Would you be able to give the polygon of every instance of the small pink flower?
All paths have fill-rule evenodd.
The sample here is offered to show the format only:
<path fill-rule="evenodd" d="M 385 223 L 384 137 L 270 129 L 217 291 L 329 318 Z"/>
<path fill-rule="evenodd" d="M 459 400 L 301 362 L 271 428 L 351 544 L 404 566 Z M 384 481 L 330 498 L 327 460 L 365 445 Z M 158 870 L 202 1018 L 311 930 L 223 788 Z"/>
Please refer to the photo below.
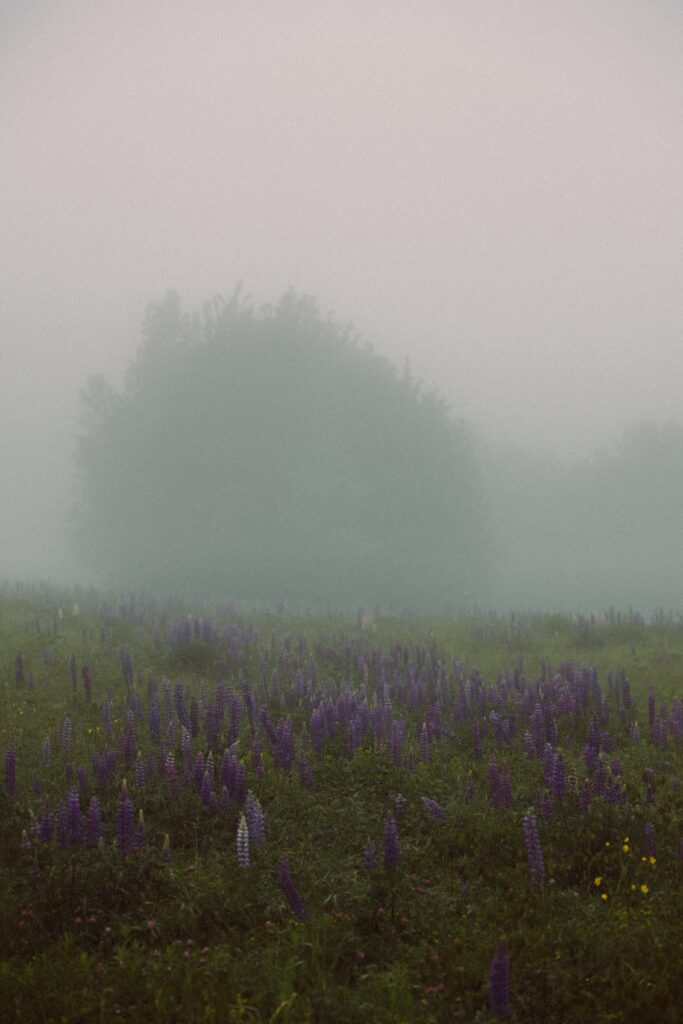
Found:
<path fill-rule="evenodd" d="M 187 960 L 190 958 L 191 954 L 189 950 L 185 950 L 182 955 L 185 960 Z"/>

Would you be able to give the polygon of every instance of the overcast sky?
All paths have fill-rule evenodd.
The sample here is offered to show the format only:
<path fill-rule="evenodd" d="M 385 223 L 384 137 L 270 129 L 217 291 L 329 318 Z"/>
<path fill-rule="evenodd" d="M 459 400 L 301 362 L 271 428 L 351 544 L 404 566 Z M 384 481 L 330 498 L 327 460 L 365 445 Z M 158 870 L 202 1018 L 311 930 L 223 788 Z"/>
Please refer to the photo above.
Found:
<path fill-rule="evenodd" d="M 145 305 L 173 286 L 191 306 L 242 283 L 258 302 L 274 300 L 288 287 L 316 295 L 322 309 L 352 322 L 376 348 L 438 388 L 484 435 L 578 457 L 615 438 L 628 421 L 683 416 L 683 4 L 661 0 L 196 0 L 1 0 L 0 25 L 2 279 L 0 299 L 0 515 L 0 543 L 15 545 L 28 511 L 64 515 L 68 466 L 80 388 L 88 374 L 102 371 L 116 384 L 136 349 Z M 53 543 L 45 533 L 43 557 Z"/>

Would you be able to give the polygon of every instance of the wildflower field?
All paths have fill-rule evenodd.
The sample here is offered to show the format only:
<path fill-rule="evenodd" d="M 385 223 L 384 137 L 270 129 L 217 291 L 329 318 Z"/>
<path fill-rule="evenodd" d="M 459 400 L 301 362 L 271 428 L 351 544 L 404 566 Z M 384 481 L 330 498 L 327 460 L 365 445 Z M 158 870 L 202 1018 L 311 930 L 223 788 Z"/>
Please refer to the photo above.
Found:
<path fill-rule="evenodd" d="M 680 616 L 609 613 L 598 618 L 480 615 L 465 619 L 363 616 L 318 617 L 194 607 L 168 601 L 6 584 L 0 593 L 0 1020 L 10 1022 L 146 1021 L 365 1024 L 509 1020 L 523 1022 L 679 1022 L 683 1003 L 683 791 L 683 621 Z"/>

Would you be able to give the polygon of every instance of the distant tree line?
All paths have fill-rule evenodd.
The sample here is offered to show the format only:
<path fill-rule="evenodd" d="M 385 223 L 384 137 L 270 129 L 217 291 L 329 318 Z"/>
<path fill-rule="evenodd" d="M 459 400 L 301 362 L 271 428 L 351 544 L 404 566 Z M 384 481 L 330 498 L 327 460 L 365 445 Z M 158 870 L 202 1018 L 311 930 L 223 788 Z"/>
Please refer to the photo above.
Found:
<path fill-rule="evenodd" d="M 197 313 L 184 313 L 174 292 L 147 310 L 143 342 L 118 394 L 99 377 L 90 380 L 84 392 L 79 457 L 82 492 L 74 520 L 74 540 L 81 559 L 96 579 L 126 586 L 201 594 L 220 599 L 270 603 L 282 599 L 314 605 L 379 604 L 386 607 L 463 608 L 489 601 L 493 558 L 484 489 L 472 439 L 464 424 L 453 419 L 443 402 L 361 343 L 351 329 L 321 315 L 312 299 L 288 293 L 275 305 L 256 308 L 237 291 L 229 300 L 216 299 Z"/>

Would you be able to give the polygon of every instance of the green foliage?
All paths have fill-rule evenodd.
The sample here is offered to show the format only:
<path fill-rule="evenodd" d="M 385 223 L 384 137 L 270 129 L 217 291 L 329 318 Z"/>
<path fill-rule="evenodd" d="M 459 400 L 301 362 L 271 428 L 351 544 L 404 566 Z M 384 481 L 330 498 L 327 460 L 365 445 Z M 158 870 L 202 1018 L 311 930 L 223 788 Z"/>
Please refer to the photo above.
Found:
<path fill-rule="evenodd" d="M 186 665 L 166 639 L 169 620 L 190 610 L 179 602 L 127 600 L 105 604 L 97 594 L 72 595 L 4 590 L 0 596 L 0 752 L 11 742 L 17 746 L 18 799 L 0 791 L 0 1019 L 9 1022 L 67 1021 L 274 1022 L 329 1024 L 449 1024 L 454 1020 L 489 1022 L 487 982 L 491 954 L 504 936 L 511 955 L 512 1021 L 534 1024 L 606 1024 L 623 1019 L 676 1024 L 683 992 L 676 954 L 683 938 L 678 901 L 683 872 L 679 856 L 683 763 L 680 745 L 633 744 L 628 726 L 637 717 L 645 735 L 647 682 L 655 679 L 658 702 L 680 694 L 676 664 L 655 662 L 665 641 L 671 653 L 683 653 L 683 629 L 675 622 L 646 625 L 636 618 L 592 625 L 558 616 L 475 619 L 378 619 L 371 634 L 351 619 L 220 614 L 220 625 L 249 634 L 239 651 L 194 643 Z M 449 666 L 455 656 L 493 681 L 500 675 L 552 673 L 566 658 L 580 661 L 587 649 L 598 657 L 601 679 L 609 668 L 628 671 L 636 706 L 625 726 L 612 706 L 609 725 L 629 795 L 624 806 L 595 801 L 583 812 L 573 794 L 554 807 L 552 819 L 538 821 L 547 872 L 542 890 L 531 889 L 520 818 L 544 786 L 542 763 L 525 756 L 520 735 L 504 752 L 511 769 L 514 806 L 496 811 L 487 796 L 487 760 L 502 755 L 486 735 L 482 759 L 473 758 L 469 722 L 454 723 L 431 744 L 429 762 L 398 766 L 371 736 L 351 755 L 343 727 L 314 762 L 314 790 L 302 788 L 296 771 L 277 771 L 264 739 L 264 775 L 247 774 L 266 814 L 267 842 L 243 871 L 234 856 L 238 806 L 216 814 L 202 806 L 190 785 L 173 798 L 163 777 L 156 774 L 138 789 L 127 776 L 134 803 L 144 809 L 149 838 L 139 852 L 122 859 L 112 842 L 122 766 L 114 784 L 99 789 L 89 771 L 87 791 L 99 793 L 105 825 L 105 848 L 32 841 L 31 850 L 20 850 L 20 836 L 49 795 L 53 808 L 65 797 L 67 766 L 90 765 L 93 753 L 119 744 L 125 718 L 152 678 L 182 682 L 189 696 L 210 696 L 219 679 L 238 695 L 246 679 L 274 719 L 287 714 L 307 744 L 308 705 L 290 694 L 297 669 L 315 669 L 322 692 L 337 693 L 347 684 L 376 693 L 377 678 L 362 679 L 358 656 L 402 652 L 403 664 Z M 399 871 L 386 872 L 382 863 L 382 824 L 400 792 L 407 803 L 397 819 L 402 851 Z M 285 852 L 310 914 L 304 924 L 294 919 L 276 879 L 278 859 Z M 581 783 L 585 777 L 580 740 L 561 722 L 560 747 Z M 92 668 L 93 700 L 70 682 L 69 657 Z M 136 674 L 131 694 L 122 682 L 118 651 L 122 644 L 130 651 Z M 425 702 L 407 717 L 407 746 L 416 749 Z M 72 755 L 59 752 L 60 724 L 68 713 L 74 726 Z M 642 848 L 645 823 L 655 824 L 658 848 L 654 864 Z M 113 739 L 104 737 L 102 705 L 110 690 L 114 708 Z M 446 808 L 446 822 L 428 816 L 420 799 L 426 793 Z M 142 755 L 159 753 L 142 719 L 137 722 Z M 377 867 L 364 869 L 360 854 L 368 837 L 377 847 Z M 14 664 L 20 650 L 34 686 L 15 683 Z M 238 755 L 247 758 L 252 734 L 245 718 L 237 740 Z M 41 746 L 52 739 L 53 763 L 42 765 Z M 177 733 L 163 742 L 182 764 Z M 171 834 L 171 861 L 161 859 L 163 835 Z M 465 800 L 465 782 L 471 773 L 476 792 Z M 201 729 L 192 749 L 208 752 Z M 288 643 L 291 663 L 284 668 L 279 655 Z M 282 692 L 269 682 L 274 671 L 281 674 Z M 41 776 L 42 795 L 32 793 L 35 775 Z"/>
<path fill-rule="evenodd" d="M 320 316 L 312 300 L 287 294 L 277 306 L 255 310 L 236 293 L 230 301 L 206 305 L 202 316 L 183 315 L 176 295 L 150 308 L 142 346 L 121 395 L 115 395 L 97 378 L 85 390 L 80 456 L 82 499 L 75 520 L 75 544 L 85 564 L 99 578 L 166 592 L 179 588 L 220 598 L 267 602 L 280 598 L 322 606 L 373 604 L 430 608 L 470 607 L 486 593 L 489 541 L 477 468 L 466 428 L 452 420 L 442 402 L 360 343 L 350 330 Z"/>

